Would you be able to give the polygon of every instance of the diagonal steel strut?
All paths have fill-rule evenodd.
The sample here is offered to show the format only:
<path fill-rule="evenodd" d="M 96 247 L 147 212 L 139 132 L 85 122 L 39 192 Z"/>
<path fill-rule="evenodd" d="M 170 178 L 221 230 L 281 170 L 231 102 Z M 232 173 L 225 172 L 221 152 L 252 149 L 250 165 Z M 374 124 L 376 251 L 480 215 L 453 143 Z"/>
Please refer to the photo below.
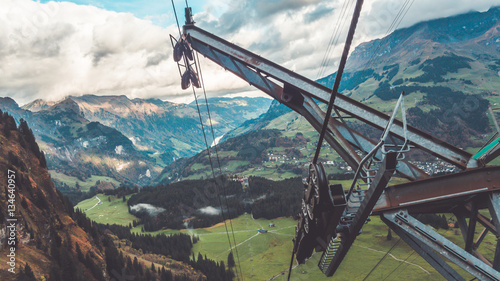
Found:
<path fill-rule="evenodd" d="M 251 84 L 277 100 L 284 102 L 283 91 L 284 85 L 291 85 L 303 94 L 313 98 L 323 103 L 327 103 L 330 97 L 330 89 L 322 85 L 274 63 L 242 48 L 228 42 L 191 24 L 184 25 L 184 30 L 193 48 L 200 53 Z M 471 154 L 408 125 L 408 132 L 407 136 L 410 143 L 431 154 L 462 169 L 469 167 L 477 167 L 478 162 L 471 158 Z M 343 95 L 338 93 L 334 104 L 338 110 L 356 118 L 376 128 L 383 129 L 387 124 L 389 116 L 372 108 Z M 396 120 L 390 132 L 397 137 L 403 140 L 404 129 L 402 123 Z"/>

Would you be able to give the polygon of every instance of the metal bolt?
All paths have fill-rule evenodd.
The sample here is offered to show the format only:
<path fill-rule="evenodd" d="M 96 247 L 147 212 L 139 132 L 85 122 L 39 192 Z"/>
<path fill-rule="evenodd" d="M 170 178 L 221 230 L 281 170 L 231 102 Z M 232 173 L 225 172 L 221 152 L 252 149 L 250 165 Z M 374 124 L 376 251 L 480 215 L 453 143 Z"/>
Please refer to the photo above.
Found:
<path fill-rule="evenodd" d="M 403 216 L 406 218 L 409 216 L 406 214 Z"/>
<path fill-rule="evenodd" d="M 402 221 L 399 221 L 399 225 L 402 225 Z"/>

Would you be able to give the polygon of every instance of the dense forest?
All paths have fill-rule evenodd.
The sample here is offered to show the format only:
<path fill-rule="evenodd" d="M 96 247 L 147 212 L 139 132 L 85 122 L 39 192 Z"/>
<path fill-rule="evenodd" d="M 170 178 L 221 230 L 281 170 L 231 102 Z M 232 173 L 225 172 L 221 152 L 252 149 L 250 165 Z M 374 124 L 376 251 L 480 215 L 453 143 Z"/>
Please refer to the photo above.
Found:
<path fill-rule="evenodd" d="M 137 250 L 141 249 L 145 252 L 148 252 L 163 255 L 179 261 L 188 262 L 191 255 L 192 247 L 196 240 L 192 240 L 191 236 L 184 234 L 175 234 L 167 236 L 163 234 L 155 235 L 130 233 L 130 227 L 118 225 L 110 225 L 96 224 L 99 229 L 104 232 L 104 231 L 109 230 L 119 238 L 128 240 L 132 243 L 132 247 Z"/>
<path fill-rule="evenodd" d="M 196 236 L 192 237 L 185 234 L 174 234 L 169 236 L 162 234 L 156 235 L 140 234 L 130 233 L 130 227 L 115 225 L 110 225 L 96 224 L 101 231 L 110 231 L 120 239 L 125 239 L 131 242 L 134 249 L 142 249 L 143 252 L 163 255 L 190 265 L 195 269 L 200 271 L 206 276 L 208 281 L 232 280 L 233 274 L 231 265 L 227 270 L 223 262 L 218 262 L 202 257 L 200 253 L 197 260 L 192 252 L 192 245 L 198 241 Z M 167 270 L 168 275 L 172 274 Z M 176 276 L 174 280 L 178 280 Z"/>
<path fill-rule="evenodd" d="M 272 181 L 259 177 L 250 177 L 248 192 L 253 198 L 260 197 L 264 198 L 254 201 L 252 208 L 252 213 L 254 218 L 258 218 L 273 219 L 279 217 L 294 217 L 300 212 L 300 204 L 304 189 L 302 180 L 299 178 L 286 179 L 282 181 Z"/>
<path fill-rule="evenodd" d="M 129 211 L 141 219 L 137 224 L 144 224 L 144 231 L 154 231 L 164 228 L 170 228 L 179 229 L 189 227 L 199 228 L 210 226 L 229 218 L 234 218 L 246 212 L 253 213 L 255 218 L 265 218 L 270 219 L 283 216 L 292 217 L 298 215 L 303 189 L 301 178 L 286 179 L 281 181 L 274 181 L 259 177 L 250 177 L 248 187 L 244 189 L 240 182 L 230 180 L 224 177 L 220 177 L 215 185 L 213 180 L 195 180 L 183 181 L 171 184 L 145 188 L 128 199 Z M 132 207 L 139 204 L 148 204 L 166 209 L 158 214 L 152 214 L 146 210 L 134 211 Z M 204 211 L 208 208 L 216 211 L 211 213 Z"/>
<path fill-rule="evenodd" d="M 215 183 L 213 180 L 189 180 L 166 185 L 162 185 L 154 187 L 145 187 L 138 193 L 132 196 L 128 201 L 129 211 L 133 214 L 140 218 L 146 231 L 155 231 L 164 227 L 177 229 L 184 228 L 186 224 L 195 228 L 211 226 L 225 219 L 237 217 L 245 211 L 241 198 L 243 192 L 241 183 L 236 181 L 229 180 L 225 177 L 219 177 Z M 134 211 L 132 207 L 141 203 L 146 203 L 158 207 L 164 208 L 165 211 L 153 217 L 146 210 Z M 221 212 L 220 205 L 225 206 Z M 206 212 L 206 208 L 214 211 Z"/>

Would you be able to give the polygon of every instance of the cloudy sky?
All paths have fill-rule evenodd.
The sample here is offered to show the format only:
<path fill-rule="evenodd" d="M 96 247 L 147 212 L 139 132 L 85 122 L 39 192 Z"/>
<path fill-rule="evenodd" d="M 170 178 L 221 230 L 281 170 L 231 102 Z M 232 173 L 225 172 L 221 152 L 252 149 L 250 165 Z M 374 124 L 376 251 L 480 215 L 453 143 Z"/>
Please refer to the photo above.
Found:
<path fill-rule="evenodd" d="M 11 96 L 21 105 L 37 98 L 58 100 L 70 95 L 94 94 L 103 95 L 126 95 L 132 98 L 156 98 L 185 103 L 193 99 L 191 90 L 181 91 L 180 78 L 172 56 L 169 34 L 178 35 L 174 14 L 170 1 L 160 0 L 75 0 L 67 2 L 20 0 L 0 0 L 0 96 Z M 312 79 L 335 72 L 355 0 L 242 0 L 238 1 L 220 0 L 190 0 L 198 26 Z M 492 6 L 500 6 L 500 0 L 419 0 L 415 1 L 385 0 L 366 0 L 355 39 L 355 45 L 385 35 L 394 28 L 393 22 L 403 7 L 404 16 L 397 26 L 406 27 L 421 21 L 472 11 L 486 11 Z M 257 93 L 245 83 L 211 62 L 201 60 L 208 95 L 252 95 Z M 338 26 L 344 31 L 339 37 L 337 47 L 331 48 L 327 68 L 319 69 L 331 37 Z M 178 15 L 182 26 L 185 1 L 175 0 Z"/>

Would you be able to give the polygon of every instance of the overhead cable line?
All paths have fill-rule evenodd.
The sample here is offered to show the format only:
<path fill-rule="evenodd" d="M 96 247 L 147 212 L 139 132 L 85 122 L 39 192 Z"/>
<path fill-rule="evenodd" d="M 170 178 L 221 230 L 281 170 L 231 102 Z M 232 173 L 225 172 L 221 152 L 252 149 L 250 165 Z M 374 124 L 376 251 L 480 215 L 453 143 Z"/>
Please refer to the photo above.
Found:
<path fill-rule="evenodd" d="M 400 262 L 398 266 L 391 271 L 382 281 L 384 281 L 388 279 L 402 264 L 406 263 L 406 261 L 415 253 L 414 249 L 405 259 Z"/>
<path fill-rule="evenodd" d="M 401 238 L 399 238 L 397 242 L 393 244 L 393 245 L 384 255 L 370 271 L 365 277 L 363 280 L 364 281 L 371 275 L 374 271 L 382 262 L 393 249 L 398 245 L 401 240 Z"/>
<path fill-rule="evenodd" d="M 328 58 L 330 54 L 332 48 L 333 46 L 334 49 L 337 44 L 340 32 L 343 28 L 345 20 L 345 16 L 347 15 L 346 11 L 348 10 L 347 6 L 348 2 L 350 4 L 349 0 L 345 0 L 340 12 L 340 16 L 337 19 L 334 30 L 331 36 L 327 45 L 327 48 L 320 64 L 317 75 L 316 74 L 316 79 L 322 78 L 321 76 L 324 74 L 326 67 L 328 64 L 329 60 Z"/>
<path fill-rule="evenodd" d="M 201 68 L 201 64 L 199 59 L 198 52 L 196 52 L 196 59 L 199 71 L 200 76 L 200 80 L 204 95 L 207 112 L 212 136 L 213 143 L 214 149 L 215 147 L 216 158 L 219 170 L 219 175 L 222 175 L 222 172 L 220 160 L 218 153 L 218 144 L 216 140 L 210 111 L 204 81 L 202 72 Z M 239 256 L 238 250 L 236 246 L 237 244 L 235 238 L 233 226 L 231 217 L 231 213 L 229 204 L 227 198 L 226 186 L 222 183 L 222 188 L 224 195 L 226 205 L 228 209 L 228 216 L 230 224 L 231 231 L 233 239 L 234 247 L 235 251 L 241 278 L 243 278 Z M 188 0 L 185 0 L 186 7 L 189 7 Z M 222 213 L 222 207 L 221 210 Z"/>
<path fill-rule="evenodd" d="M 384 37 L 385 37 L 397 29 L 411 7 L 414 1 L 415 0 L 405 0 L 405 1 L 397 13 L 395 17 L 386 31 L 384 35 Z M 384 41 L 384 38 L 381 38 L 378 43 L 377 46 L 370 56 L 370 57 L 360 72 L 363 72 L 368 69 L 372 67 L 374 63 L 378 53 L 380 50 Z M 359 81 L 361 76 L 358 76 L 354 84 L 358 84 Z"/>
<path fill-rule="evenodd" d="M 357 0 L 346 41 L 335 80 L 332 90 L 328 106 L 322 128 L 320 134 L 315 154 L 312 163 L 316 165 L 319 155 L 327 129 L 337 93 L 343 73 L 353 38 L 354 34 L 358 21 L 361 11 L 363 0 Z"/>
<path fill-rule="evenodd" d="M 192 88 L 200 123 L 209 161 L 211 169 L 212 175 L 213 180 L 215 185 L 220 208 L 221 210 L 221 216 L 224 224 L 227 237 L 229 245 L 229 250 L 232 254 L 232 246 L 226 221 L 224 214 L 220 191 L 219 190 L 215 173 L 209 145 L 207 139 L 203 122 L 196 92 L 193 85 Z M 176 12 L 175 7 L 173 0 L 171 0 L 179 33 L 182 39 L 182 34 L 180 30 L 180 27 Z M 241 273 L 241 268 L 239 258 L 237 254 L 238 265 L 239 264 L 240 273 Z M 203 85 L 203 89 L 205 93 L 204 82 L 200 80 Z M 212 135 L 213 133 L 213 129 L 212 124 L 210 118 L 210 124 L 212 128 Z M 190 66 L 186 60 L 186 67 Z M 243 276 L 240 274 L 237 274 L 239 281 L 239 276 Z M 201 74 L 201 68 L 197 68 L 199 69 Z M 234 230 L 233 232 L 233 238 L 234 240 Z M 220 161 L 219 163 L 219 170 L 220 168 Z M 207 110 L 208 108 L 208 102 L 207 104 Z M 186 5 L 188 4 L 186 0 Z M 206 99 L 206 92 L 205 97 Z M 218 154 L 217 157 L 218 160 Z M 226 200 L 227 203 L 227 197 Z M 228 208 L 229 211 L 229 205 Z M 236 243 L 235 246 L 236 249 Z"/>
<path fill-rule="evenodd" d="M 219 175 L 222 175 L 222 172 L 220 160 L 218 153 L 218 144 L 216 140 L 210 111 L 204 82 L 198 52 L 196 52 L 196 59 L 199 66 L 200 79 L 204 95 L 210 127 L 212 135 L 214 150 L 215 148 L 216 158 L 217 162 L 219 171 Z M 243 278 L 239 256 L 238 251 L 236 245 L 237 244 L 235 238 L 233 226 L 231 217 L 231 213 L 227 197 L 228 198 L 225 185 L 222 183 L 222 188 L 224 195 L 226 205 L 228 209 L 228 216 L 233 239 L 233 242 L 235 246 L 236 257 L 238 262 L 238 266 L 240 271 L 241 277 Z"/>
<path fill-rule="evenodd" d="M 342 54 L 334 85 L 333 86 L 330 99 L 328 106 L 327 112 L 325 118 L 319 138 L 318 143 L 312 164 L 316 164 L 318 159 L 322 144 L 327 128 L 334 104 L 335 99 L 338 89 L 347 58 L 354 35 L 355 30 L 360 16 L 361 10 L 363 4 L 363 0 L 357 0 L 356 3 L 346 40 Z M 288 280 L 290 280 L 292 267 L 293 263 L 293 259 L 295 254 L 295 242 L 294 247 L 292 254 L 289 270 L 288 276 Z M 298 237 L 294 238 L 298 240 Z"/>

